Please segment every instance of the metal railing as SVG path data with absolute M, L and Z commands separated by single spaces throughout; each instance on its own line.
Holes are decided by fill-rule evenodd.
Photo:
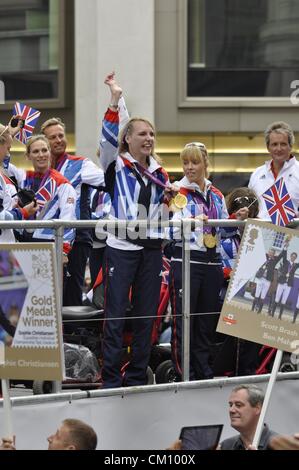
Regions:
M 190 336 L 190 253 L 188 237 L 191 231 L 198 227 L 206 226 L 215 227 L 244 227 L 247 221 L 241 221 L 234 219 L 216 219 L 210 220 L 204 223 L 200 220 L 191 219 L 187 219 L 164 221 L 150 221 L 150 228 L 164 228 L 173 227 L 181 229 L 183 249 L 182 250 L 182 283 L 183 291 L 182 304 L 183 308 L 182 317 L 183 336 L 182 341 L 182 361 L 183 381 L 189 381 Z M 63 274 L 62 270 L 63 252 L 63 242 L 64 228 L 99 228 L 105 231 L 109 231 L 109 229 L 127 229 L 132 223 L 132 221 L 120 220 L 82 220 L 70 221 L 53 219 L 45 221 L 0 221 L 0 229 L 31 229 L 44 228 L 53 229 L 54 233 L 56 256 L 58 271 L 58 280 L 60 288 L 60 305 L 62 305 L 62 294 Z M 146 220 L 133 221 L 135 225 L 141 228 L 145 228 L 149 226 L 149 222 Z M 296 228 L 299 224 L 299 219 L 293 219 L 288 228 Z M 270 222 L 267 220 L 256 219 L 260 222 Z M 50 241 L 45 239 L 45 242 Z

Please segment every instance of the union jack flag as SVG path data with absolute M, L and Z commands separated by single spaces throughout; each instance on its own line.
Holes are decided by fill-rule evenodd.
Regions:
M 24 126 L 20 130 L 15 136 L 16 139 L 22 143 L 25 144 L 32 134 L 38 119 L 41 113 L 37 110 L 26 105 L 18 102 L 16 102 L 14 106 L 14 111 L 13 109 L 14 116 L 20 116 L 20 119 L 24 120 Z
M 296 215 L 293 204 L 285 184 L 283 178 L 281 178 L 273 185 L 262 195 L 265 201 L 267 209 L 272 221 L 274 225 L 284 226 L 288 224 Z
M 42 207 L 43 209 L 44 205 L 54 197 L 56 191 L 57 185 L 56 181 L 52 178 L 48 178 L 43 185 L 36 193 L 36 198 L 38 205 Z

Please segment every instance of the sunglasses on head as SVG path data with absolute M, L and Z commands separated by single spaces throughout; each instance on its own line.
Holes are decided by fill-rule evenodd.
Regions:
M 242 196 L 235 198 L 233 202 L 240 203 L 248 203 L 253 202 L 253 198 L 249 196 Z
M 186 143 L 185 148 L 192 147 L 194 146 L 199 148 L 200 149 L 206 150 L 206 148 L 204 144 L 200 142 L 192 142 L 187 144 Z
M 255 200 L 255 199 L 249 196 L 239 196 L 241 197 L 237 197 L 233 200 L 231 205 L 232 209 L 233 212 L 243 207 L 247 207 L 251 205 Z

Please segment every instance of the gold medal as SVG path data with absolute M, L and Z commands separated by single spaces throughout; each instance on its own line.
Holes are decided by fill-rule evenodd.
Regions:
M 187 198 L 184 194 L 178 193 L 173 199 L 173 203 L 176 208 L 181 209 L 185 208 L 188 202 Z
M 217 244 L 217 240 L 216 236 L 215 236 L 210 233 L 206 233 L 203 235 L 203 239 L 204 245 L 208 248 L 214 248 Z
M 169 203 L 169 210 L 172 212 L 178 212 L 180 209 L 175 206 L 174 202 L 174 198 L 172 198 Z

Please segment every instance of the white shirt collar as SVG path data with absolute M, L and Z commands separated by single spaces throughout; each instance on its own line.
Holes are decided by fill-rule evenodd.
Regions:
M 295 164 L 298 161 L 295 156 L 291 154 L 289 160 L 285 161 L 280 171 L 283 169 L 288 168 Z M 265 161 L 265 163 L 267 170 L 271 170 L 271 164 L 273 160 L 274 159 Z
M 176 185 L 179 187 L 184 187 L 186 188 L 195 190 L 206 196 L 207 192 L 212 184 L 211 181 L 205 178 L 205 186 L 204 191 L 202 191 L 197 183 L 190 183 L 190 182 L 186 176 L 185 175 L 182 179 L 174 183 Z

